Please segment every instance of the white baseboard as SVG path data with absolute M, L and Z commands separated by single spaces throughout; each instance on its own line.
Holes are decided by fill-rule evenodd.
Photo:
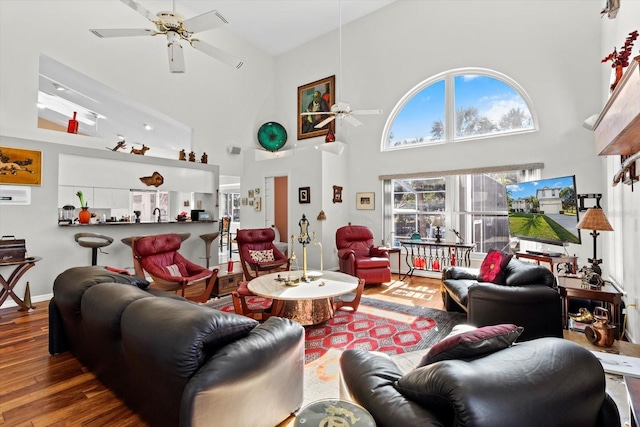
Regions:
M 53 297 L 52 293 L 49 294 L 39 295 L 31 298 L 32 303 L 35 303 L 39 302 L 48 301 Z M 16 307 L 18 307 L 18 304 L 14 303 L 16 302 L 11 299 L 9 297 L 1 307 L 0 305 L 0 309 Z

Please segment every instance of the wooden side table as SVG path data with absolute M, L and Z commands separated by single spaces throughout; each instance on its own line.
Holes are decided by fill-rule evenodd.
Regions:
M 587 299 L 605 302 L 610 305 L 611 322 L 617 327 L 616 334 L 616 339 L 621 334 L 620 329 L 621 325 L 618 314 L 622 300 L 622 294 L 613 286 L 607 283 L 599 289 L 595 289 L 583 284 L 582 280 L 576 277 L 562 276 L 558 276 L 558 289 L 563 300 L 563 324 L 566 329 L 568 326 L 568 300 L 570 297 Z
M 225 263 L 217 266 L 219 271 L 212 292 L 212 296 L 221 296 L 229 294 L 236 290 L 239 284 L 243 279 L 243 273 L 242 269 L 238 263 L 234 263 L 234 268 L 232 272 L 227 272 L 227 264 Z
M 0 273 L 0 306 L 6 301 L 8 297 L 12 298 L 20 308 L 19 311 L 28 311 L 34 308 L 34 307 L 24 301 L 15 294 L 14 289 L 21 277 L 39 261 L 43 259 L 40 257 L 30 257 L 22 260 L 0 263 L 0 267 L 13 267 L 12 271 L 7 279 Z

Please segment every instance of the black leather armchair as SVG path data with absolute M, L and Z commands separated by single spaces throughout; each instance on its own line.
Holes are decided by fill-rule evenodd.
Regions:
M 451 267 L 443 270 L 443 299 L 447 311 L 467 311 L 467 323 L 478 327 L 497 324 L 509 323 L 524 327 L 524 331 L 518 340 L 523 341 L 543 337 L 563 337 L 561 298 L 556 288 L 555 277 L 549 270 L 541 266 L 527 263 L 512 257 L 505 269 L 505 285 L 477 281 L 479 270 L 459 267 Z
M 444 360 L 403 373 L 390 357 L 362 350 L 347 350 L 340 358 L 342 387 L 341 398 L 352 400 L 366 408 L 373 416 L 378 427 L 451 426 L 499 427 L 580 426 L 620 426 L 620 418 L 617 406 L 605 390 L 605 377 L 601 364 L 592 353 L 575 343 L 557 338 L 543 338 L 518 344 L 474 360 Z

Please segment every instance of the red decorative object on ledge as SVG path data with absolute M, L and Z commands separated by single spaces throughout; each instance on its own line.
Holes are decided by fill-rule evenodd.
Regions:
M 77 134 L 78 132 L 79 122 L 76 120 L 77 112 L 73 112 L 73 118 L 69 120 L 68 125 L 67 132 L 70 133 Z
M 612 79 L 610 90 L 613 91 L 622 77 L 624 68 L 629 66 L 629 59 L 633 46 L 634 42 L 638 37 L 638 29 L 629 33 L 629 35 L 625 40 L 623 47 L 618 52 L 615 47 L 612 53 L 611 53 L 601 60 L 602 64 L 608 61 L 612 61 L 611 67 L 615 69 L 615 75 Z

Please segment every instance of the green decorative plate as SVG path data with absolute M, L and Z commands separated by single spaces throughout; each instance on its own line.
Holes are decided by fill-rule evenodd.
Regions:
M 274 122 L 267 122 L 259 128 L 257 136 L 260 145 L 267 150 L 273 152 L 277 151 L 285 145 L 287 140 L 287 133 L 284 127 L 278 123 Z

